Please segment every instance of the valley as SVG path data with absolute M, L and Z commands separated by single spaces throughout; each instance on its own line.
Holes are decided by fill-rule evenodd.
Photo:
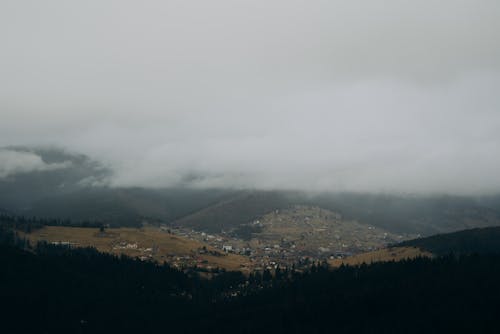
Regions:
M 256 220 L 232 229 L 218 233 L 209 233 L 184 227 L 162 224 L 158 225 L 146 224 L 140 228 L 121 227 L 117 228 L 92 228 L 61 226 L 45 226 L 24 235 L 33 243 L 44 241 L 54 244 L 75 247 L 93 247 L 100 251 L 117 255 L 121 254 L 147 261 L 166 262 L 177 268 L 208 273 L 216 272 L 220 269 L 245 272 L 273 270 L 279 267 L 308 267 L 314 262 L 329 261 L 333 264 L 353 257 L 359 259 L 359 254 L 378 252 L 389 245 L 413 238 L 415 235 L 397 235 L 376 227 L 343 219 L 340 214 L 319 207 L 303 206 L 294 206 L 287 209 L 273 211 Z M 392 259 L 391 255 L 380 253 L 372 259 L 388 258 Z M 404 252 L 403 256 L 414 257 L 418 253 Z

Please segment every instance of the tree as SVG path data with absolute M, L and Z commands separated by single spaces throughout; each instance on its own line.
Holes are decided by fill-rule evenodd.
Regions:
M 263 273 L 263 278 L 262 276 L 263 281 L 271 281 L 272 279 L 272 275 L 269 269 L 265 269 Z

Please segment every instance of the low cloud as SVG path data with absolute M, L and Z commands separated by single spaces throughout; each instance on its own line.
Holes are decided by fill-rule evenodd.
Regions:
M 5 149 L 0 149 L 0 178 L 4 178 L 18 174 L 34 172 L 39 172 L 52 171 L 71 167 L 72 163 L 70 161 L 66 161 L 58 163 L 45 163 L 40 156 L 32 152 L 20 151 Z

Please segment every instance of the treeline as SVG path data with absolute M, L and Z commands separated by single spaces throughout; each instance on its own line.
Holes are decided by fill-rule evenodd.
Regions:
M 35 254 L 9 246 L 0 246 L 0 261 L 1 265 L 0 290 L 3 320 L 1 324 L 3 333 L 78 333 L 85 332 L 112 333 L 119 332 L 130 333 L 134 332 L 149 333 L 154 329 L 165 328 L 189 314 L 190 306 L 185 291 L 189 291 L 193 281 L 178 271 L 166 266 L 161 266 L 124 257 L 120 258 L 96 252 L 92 249 L 64 249 L 49 245 L 37 247 Z
M 260 287 L 270 287 L 276 279 L 267 271 L 262 275 L 252 276 L 251 281 L 240 272 L 229 272 L 221 271 L 210 280 L 201 278 L 196 271 L 184 272 L 171 267 L 166 263 L 160 264 L 142 261 L 124 256 L 116 256 L 99 252 L 93 248 L 75 248 L 42 242 L 32 246 L 14 230 L 0 226 L 0 302 L 1 314 L 0 331 L 7 333 L 32 333 L 36 332 L 65 333 L 71 332 L 106 333 L 150 333 L 166 330 L 181 333 L 196 327 L 192 319 L 199 319 L 210 312 L 213 305 L 224 302 L 241 294 L 247 295 Z
M 213 313 L 204 317 L 198 329 L 209 328 L 212 333 L 494 333 L 498 331 L 500 292 L 500 257 L 496 255 L 465 255 L 460 257 L 452 256 L 433 259 L 421 258 L 399 262 L 379 263 L 354 267 L 345 266 L 333 271 L 324 269 L 306 273 L 286 284 L 269 288 L 255 294 L 232 300 L 225 304 L 217 304 Z
M 60 226 L 94 228 L 99 228 L 105 226 L 104 222 L 86 220 L 78 221 L 73 221 L 69 219 L 44 218 L 34 217 L 26 217 L 21 215 L 17 215 L 4 213 L 0 213 L 0 225 L 6 228 L 12 228 L 16 230 L 21 231 L 25 233 L 29 233 L 34 230 L 42 228 L 45 226 Z
M 324 263 L 315 263 L 310 270 L 303 272 L 288 268 L 246 276 L 239 272 L 222 272 L 210 280 L 200 278 L 195 272 L 187 274 L 169 266 L 101 253 L 91 248 L 72 248 L 41 243 L 27 247 L 13 230 L 2 229 L 0 235 L 0 298 L 1 315 L 0 330 L 5 333 L 268 333 L 496 333 L 500 314 L 500 255 L 470 254 L 417 259 L 352 267 L 344 266 L 333 271 Z
M 438 255 L 447 255 L 451 253 L 456 254 L 469 254 L 473 253 L 490 254 L 500 254 L 500 227 L 489 227 L 485 228 L 478 228 L 466 230 L 445 234 L 440 234 L 424 238 L 409 240 L 401 243 L 395 246 L 407 246 L 416 247 Z

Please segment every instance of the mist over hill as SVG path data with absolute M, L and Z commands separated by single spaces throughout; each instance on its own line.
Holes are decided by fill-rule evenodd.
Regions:
M 0 178 L 0 209 L 24 215 L 101 221 L 113 225 L 139 225 L 145 221 L 156 223 L 168 223 L 208 231 L 218 231 L 232 229 L 252 221 L 274 210 L 300 205 L 318 206 L 341 214 L 345 218 L 380 227 L 396 233 L 410 233 L 426 235 L 476 227 L 500 225 L 500 196 L 475 197 L 443 195 L 411 195 L 332 192 L 308 192 L 284 190 L 265 191 L 253 189 L 195 188 L 161 188 L 117 187 L 111 185 L 112 169 L 86 156 L 54 148 L 9 147 L 1 150 L 22 155 L 25 162 L 27 157 L 34 157 L 31 170 L 25 166 L 23 170 L 17 170 L 12 162 L 8 174 Z
M 113 172 L 108 168 L 86 156 L 72 153 L 55 148 L 46 149 L 40 148 L 15 147 L 2 150 L 39 157 L 41 162 L 49 166 L 58 163 L 66 163 L 63 167 L 54 169 L 13 171 L 8 175 L 0 179 L 0 209 L 26 215 L 91 220 L 97 220 L 116 225 L 139 225 L 142 219 L 152 218 L 154 219 L 171 220 L 212 204 L 232 193 L 231 191 L 217 190 L 165 189 L 125 188 L 111 187 L 108 182 Z

